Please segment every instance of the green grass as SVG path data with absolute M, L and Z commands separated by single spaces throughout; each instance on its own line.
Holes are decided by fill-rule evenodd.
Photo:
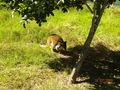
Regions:
M 75 9 L 71 8 L 70 8 L 68 13 L 62 13 L 62 11 L 53 11 L 55 12 L 55 16 L 51 16 L 47 18 L 48 22 L 46 23 L 42 23 L 42 25 L 40 28 L 33 20 L 32 22 L 28 24 L 26 28 L 23 28 L 22 24 L 20 24 L 21 17 L 16 12 L 13 18 L 11 16 L 11 10 L 1 9 L 0 12 L 0 90 L 21 89 L 30 90 L 89 90 L 98 88 L 95 84 L 87 82 L 84 82 L 80 84 L 72 85 L 67 85 L 67 80 L 73 66 L 69 60 L 71 59 L 66 59 L 62 57 L 58 54 L 51 52 L 51 50 L 47 47 L 42 47 L 38 46 L 41 44 L 45 44 L 46 42 L 47 37 L 51 34 L 55 33 L 61 35 L 67 42 L 68 48 L 76 47 L 78 45 L 83 45 L 87 37 L 91 24 L 91 17 L 92 17 L 89 11 L 85 8 L 84 10 L 80 11 L 76 11 Z M 103 16 L 100 24 L 97 31 L 91 46 L 96 48 L 99 52 L 93 50 L 92 55 L 87 57 L 89 61 L 90 62 L 93 58 L 100 59 L 93 55 L 96 55 L 97 53 L 101 60 L 105 59 L 106 60 L 118 60 L 120 55 L 116 54 L 112 56 L 114 57 L 110 57 L 106 59 L 106 57 L 112 51 L 119 51 L 120 49 L 120 24 L 119 26 L 120 20 L 120 9 L 112 7 L 112 8 L 106 10 Z M 107 48 L 103 48 L 99 50 L 99 48 L 97 48 L 98 43 L 102 43 Z M 116 88 L 113 83 L 113 85 L 106 85 L 107 89 L 112 88 Z M 87 74 L 84 78 L 90 78 Z M 120 77 L 118 74 L 117 78 L 119 78 Z M 116 64 L 117 61 L 114 63 Z

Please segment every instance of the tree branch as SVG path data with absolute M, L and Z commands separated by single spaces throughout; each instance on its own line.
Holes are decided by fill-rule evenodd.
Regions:
M 87 1 L 85 4 L 91 13 L 93 14 L 93 10 L 91 8 L 87 3 Z

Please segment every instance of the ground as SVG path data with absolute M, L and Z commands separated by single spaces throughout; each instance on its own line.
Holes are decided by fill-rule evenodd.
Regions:
M 81 90 L 89 90 L 93 89 L 102 90 L 119 90 L 120 86 L 120 66 L 120 30 L 119 32 L 120 27 L 119 22 L 120 24 L 120 9 L 113 7 L 106 10 L 103 16 L 100 24 L 97 31 L 90 48 L 89 49 L 88 54 L 83 65 L 79 76 L 75 85 L 67 85 L 68 78 L 74 65 L 77 59 L 85 40 L 86 40 L 91 24 L 91 15 L 89 11 L 85 7 L 85 9 L 81 11 L 77 11 L 71 7 L 68 13 L 63 13 L 60 11 L 54 11 L 56 16 L 47 18 L 48 22 L 42 24 L 42 27 L 40 27 L 33 21 L 29 24 L 28 24 L 26 28 L 23 28 L 22 24 L 19 23 L 21 16 L 15 13 L 15 17 L 11 18 L 11 10 L 1 9 L 0 12 L 0 90 L 19 90 L 23 89 L 28 90 Z M 63 54 L 60 54 L 52 52 L 49 47 L 39 47 L 46 44 L 46 40 L 49 35 L 54 33 L 58 34 L 63 37 L 63 39 L 67 41 L 67 52 Z

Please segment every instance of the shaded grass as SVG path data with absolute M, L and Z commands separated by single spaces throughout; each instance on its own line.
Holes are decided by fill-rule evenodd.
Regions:
M 94 89 L 101 90 L 105 89 L 110 90 L 119 90 L 120 86 L 120 66 L 120 51 L 113 51 L 106 47 L 105 47 L 103 43 L 97 43 L 93 49 L 93 47 L 89 48 L 88 52 L 80 72 L 79 74 L 79 78 L 77 80 L 76 84 L 89 83 L 92 85 L 94 85 Z M 56 72 L 62 71 L 66 71 L 69 75 L 71 72 L 71 70 L 75 64 L 77 59 L 78 55 L 79 54 L 82 47 L 78 45 L 73 48 L 71 48 L 67 51 L 72 53 L 74 53 L 71 56 L 73 57 L 65 58 L 58 58 L 58 60 L 56 61 L 51 61 L 48 63 L 51 68 L 54 69 L 55 69 Z M 97 81 L 98 79 L 103 81 Z M 56 65 L 59 67 L 54 67 Z M 74 54 L 76 55 L 76 57 L 75 58 Z M 75 53 L 72 52 L 77 52 Z M 108 79 L 110 80 L 105 80 Z

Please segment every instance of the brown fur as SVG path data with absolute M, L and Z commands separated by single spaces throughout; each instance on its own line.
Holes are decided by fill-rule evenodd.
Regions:
M 50 48 L 54 51 L 58 51 L 57 52 L 61 51 L 65 51 L 66 49 L 66 42 L 62 39 L 63 38 L 58 35 L 54 34 L 50 36 L 49 36 L 47 40 L 47 45 L 51 47 Z

